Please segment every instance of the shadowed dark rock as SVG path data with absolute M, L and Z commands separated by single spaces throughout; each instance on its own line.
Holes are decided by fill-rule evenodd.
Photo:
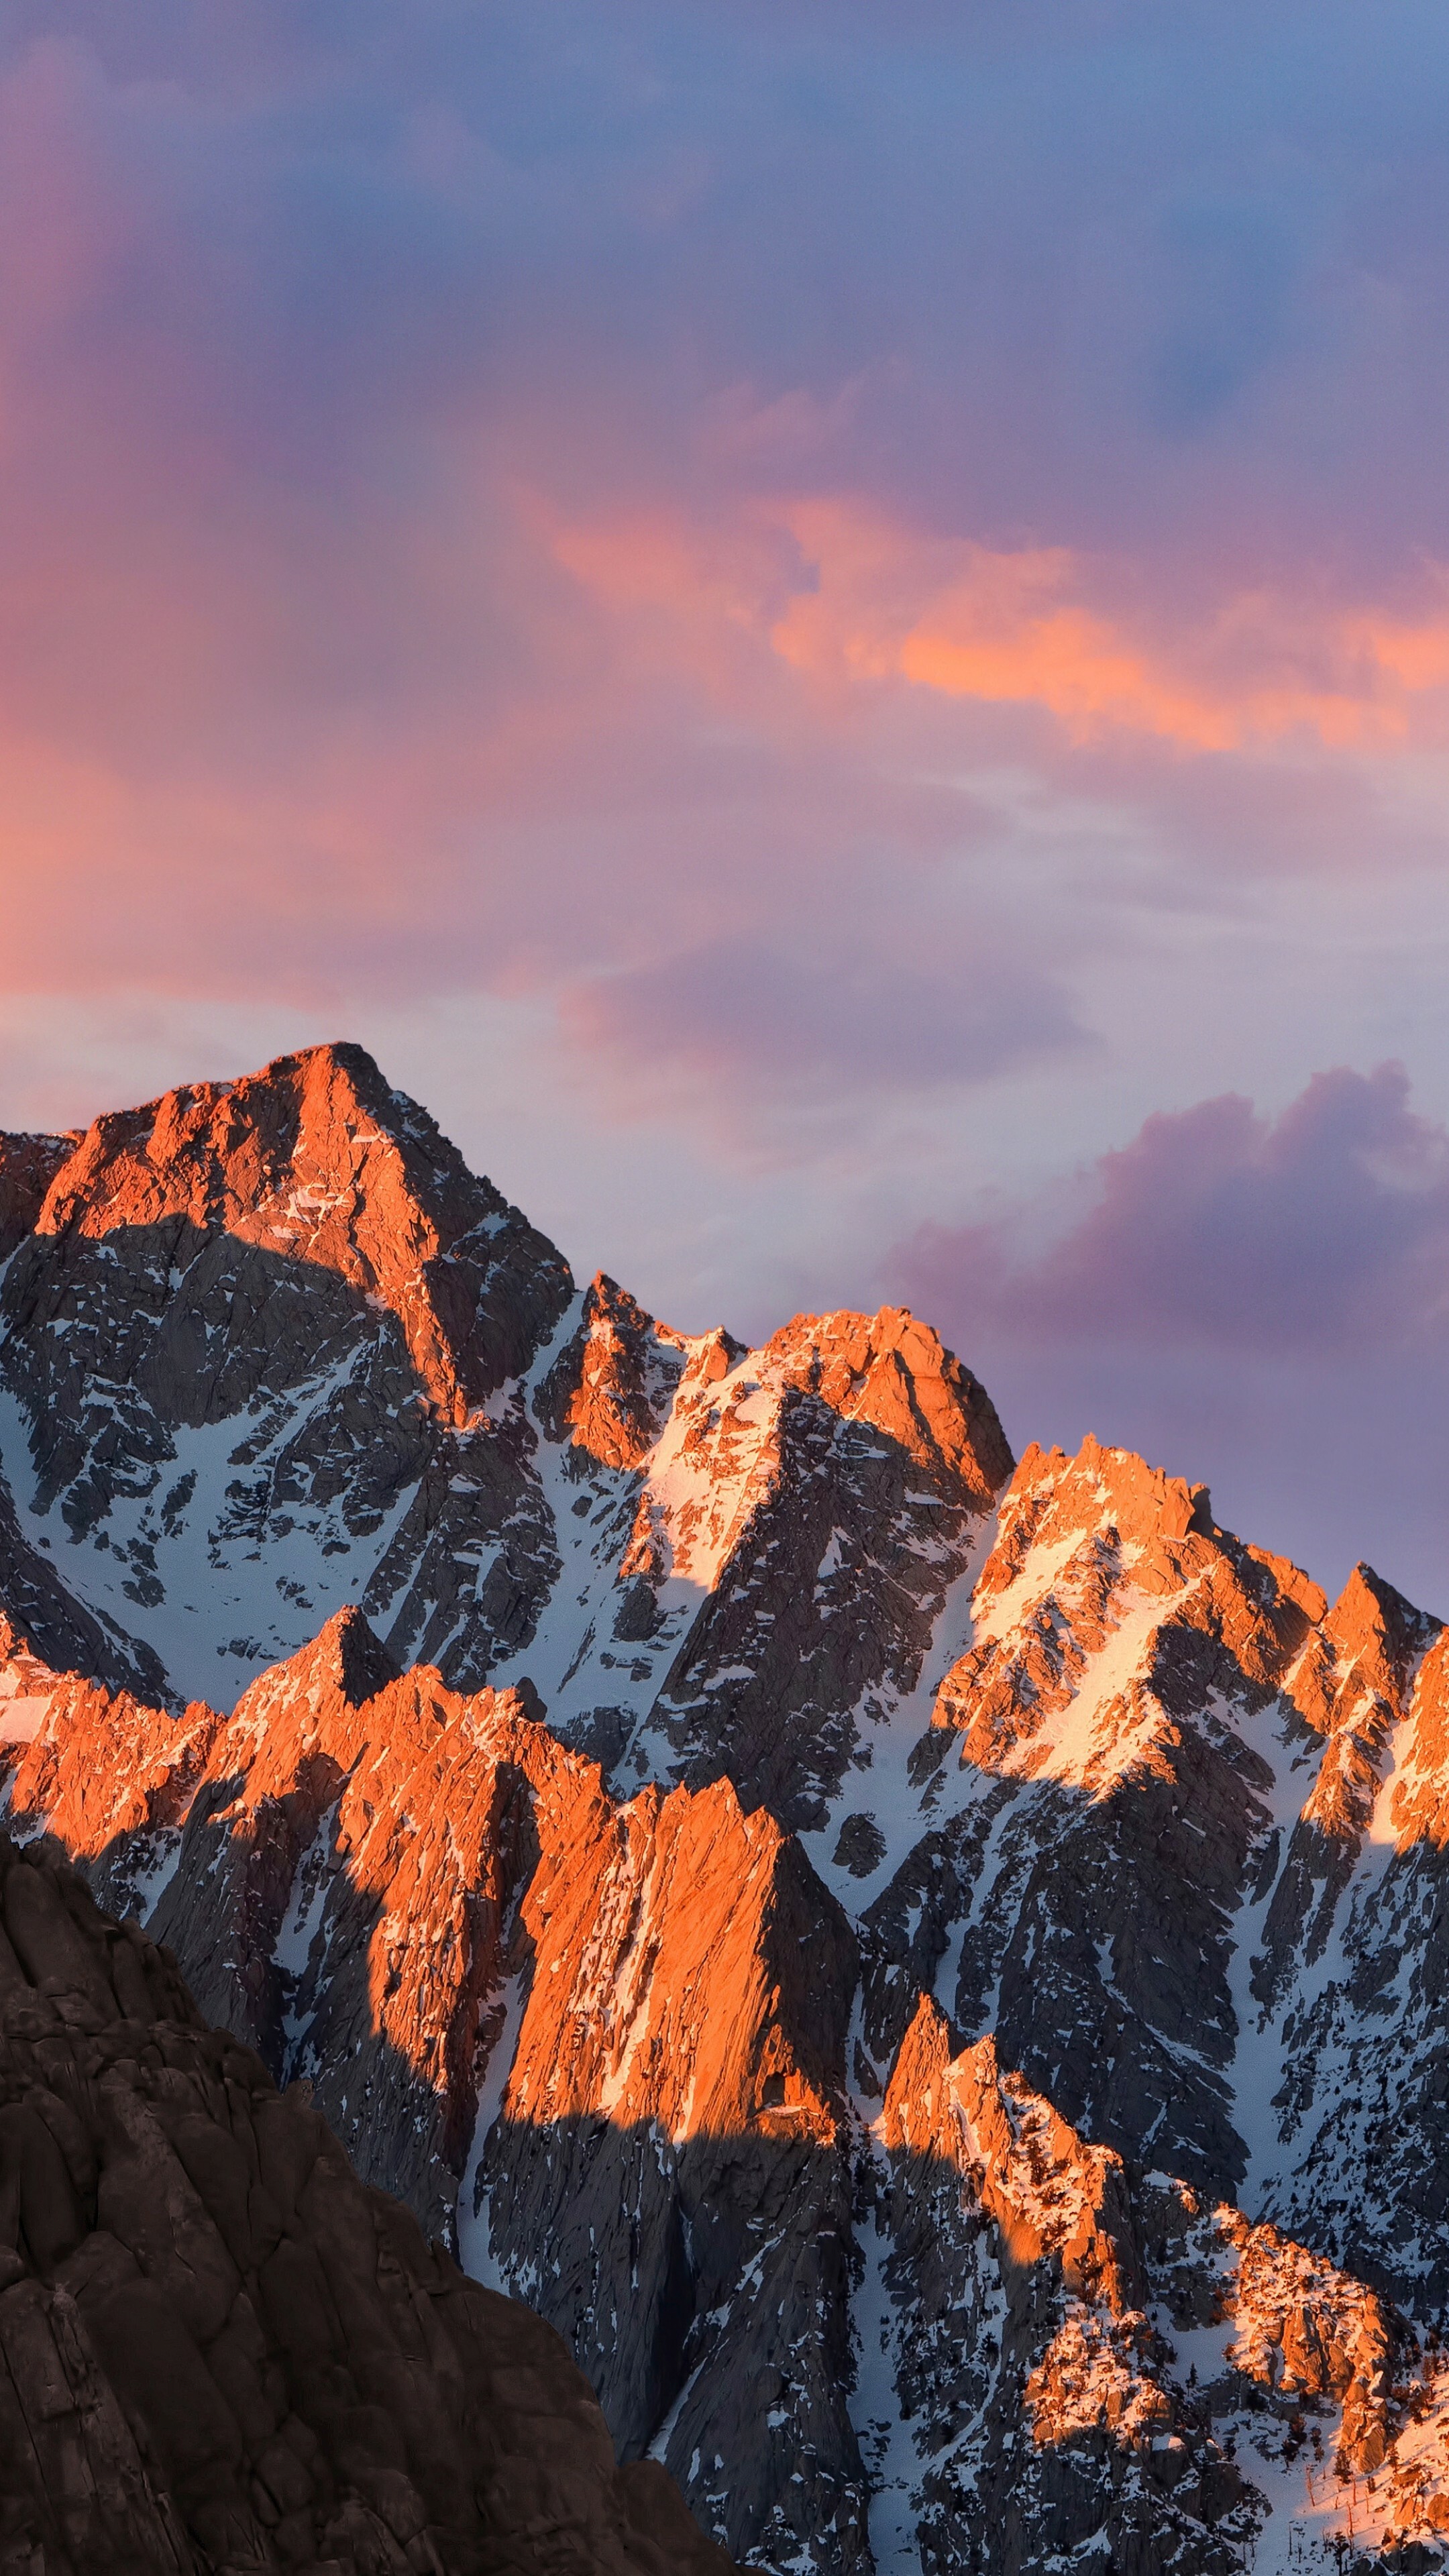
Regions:
M 694 2525 L 665 2470 L 649 2462 L 620 2471 L 597 2401 L 557 2335 L 530 2310 L 468 2281 L 399 2204 L 361 2183 L 301 2084 L 280 2093 L 252 2051 L 203 2022 L 167 1951 L 101 1913 L 71 1869 L 26 1856 L 0 1836 L 0 2566 L 52 2576 L 426 2576 L 724 2576 L 730 2562 Z

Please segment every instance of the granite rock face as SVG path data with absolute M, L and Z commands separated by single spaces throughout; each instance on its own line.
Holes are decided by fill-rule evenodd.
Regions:
M 767 1809 L 745 1815 L 729 1783 L 612 1797 L 597 1766 L 557 1741 L 527 1692 L 454 1694 L 427 1668 L 400 1675 L 358 1613 L 248 1691 L 230 1720 L 199 1706 L 178 1717 L 13 1658 L 40 1725 L 12 1754 L 11 1818 L 38 1851 L 68 1850 L 111 1903 L 150 1911 L 213 2012 L 285 2077 L 302 2074 L 366 2176 L 400 2190 L 478 2278 L 521 2294 L 559 2329 L 598 2392 L 619 2453 L 670 2467 L 703 2526 L 756 2566 L 1018 2568 L 1051 2556 L 1218 2574 L 1299 2524 L 1434 2546 L 1446 2418 L 1432 2350 L 1370 2278 L 1325 2253 L 1331 2209 L 1292 2232 L 1203 2183 L 1086 2137 L 987 2035 L 961 2049 L 952 2019 L 923 1987 L 876 2098 L 848 2077 L 872 1990 L 845 1912 Z M 1437 1724 L 1442 1648 L 1421 1659 L 1413 1694 Z M 1400 1798 L 1427 1796 L 1424 1772 L 1405 1758 Z
M 482 2285 L 521 2294 L 569 2343 L 631 2475 L 674 2474 L 700 2526 L 742 2562 L 779 2571 L 1059 2570 L 1308 2576 L 1364 2561 L 1423 2576 L 1449 2534 L 1449 2428 L 1438 2333 L 1449 2303 L 1449 1635 L 1362 1566 L 1333 1605 L 1300 1569 L 1218 1526 L 1206 1492 L 1100 1443 L 1013 1459 L 979 1381 L 910 1314 L 799 1316 L 760 1349 L 665 1327 L 605 1276 L 578 1292 L 559 1256 L 354 1049 L 327 1048 L 0 1156 L 0 1721 L 12 1831 L 45 1867 L 71 1858 L 100 1902 L 165 1938 L 208 2016 L 318 2105 L 369 2187 L 395 2193 Z
M 353 1046 L 285 1057 L 246 1081 L 181 1090 L 66 1139 L 0 1139 L 0 1214 L 11 1250 L 0 1284 L 0 1576 L 20 1548 L 54 1561 L 70 1619 L 9 1601 L 38 1653 L 178 1704 L 195 1695 L 228 1709 L 253 1673 L 303 1646 L 337 1608 L 358 1601 L 399 1662 L 429 1660 L 458 1688 L 529 1676 L 579 1742 L 644 1773 L 656 1738 L 702 1779 L 726 1774 L 792 1822 L 815 1818 L 852 1761 L 863 1761 L 882 1696 L 916 1671 L 942 1599 L 1012 1462 L 989 1398 L 926 1328 L 899 1314 L 801 1319 L 753 1356 L 719 1332 L 692 1341 L 657 1324 L 606 1278 L 579 1296 L 563 1258 Z M 815 1550 L 810 1584 L 780 1576 Z
M 165 1949 L 100 1912 L 76 1873 L 0 1841 L 0 2564 L 62 2576 L 252 2576 L 300 2569 L 330 2576 L 537 2576 L 726 2571 L 729 2563 L 693 2526 L 666 2474 L 653 2465 L 620 2471 L 596 2402 L 558 2337 L 531 2312 L 467 2280 L 397 2203 L 361 2184 L 302 2085 L 280 2093 L 253 2051 L 203 2021 Z
M 934 1821 L 862 1911 L 865 2045 L 878 2082 L 922 1989 L 938 1995 L 962 2033 L 991 2029 L 1006 2058 L 1090 2136 L 1281 2223 L 1430 2318 L 1449 2300 L 1449 2207 L 1433 2178 L 1444 2158 L 1446 2008 L 1442 1999 L 1445 1632 L 1360 1566 L 1333 1607 L 1294 1567 L 1242 1544 L 1213 1522 L 1206 1495 L 1089 1442 L 1077 1459 L 1029 1451 L 1001 1505 L 996 1543 L 977 1581 L 966 1648 L 945 1666 L 929 1726 L 906 1764 Z
M 0 1136 L 0 1261 L 5 1261 L 34 1228 L 52 1182 L 79 1142 L 79 1135 L 11 1134 Z
M 300 1641 L 336 1601 L 364 1590 L 406 1649 L 442 1653 L 480 1678 L 492 1656 L 529 1635 L 555 1566 L 548 1521 L 516 1429 L 489 1419 L 488 1406 L 552 1331 L 573 1293 L 566 1263 L 353 1047 L 283 1059 L 252 1080 L 173 1093 L 144 1109 L 98 1120 L 54 1172 L 30 1230 L 12 1251 L 0 1290 L 0 1387 L 7 1393 L 4 1468 L 33 1546 L 43 1539 L 88 1607 L 139 1639 L 181 1696 L 200 1687 L 228 1704 L 252 1671 Z
M 946 2016 L 924 1998 L 903 2041 L 877 2130 L 875 2362 L 886 2361 L 914 2436 L 912 2469 L 886 2486 L 887 2501 L 908 2513 L 923 2570 L 1015 2570 L 1098 2555 L 1113 2566 L 1231 2571 L 1273 2549 L 1285 2485 L 1370 2558 L 1434 2546 L 1449 2520 L 1442 2451 L 1449 2397 L 1438 2358 L 1372 2289 L 1228 2204 L 1211 2205 L 1183 2181 L 1129 2167 L 1111 2150 L 1089 2145 L 1019 2076 L 1003 2068 L 989 2037 L 953 2057 Z M 1297 2562 L 1312 2557 L 1313 2530 L 1299 2528 Z
M 729 1777 L 747 1807 L 763 1801 L 787 1825 L 823 1833 L 836 1803 L 871 1765 L 895 1707 L 919 1689 L 925 1656 L 949 1595 L 973 1564 L 1012 1458 L 986 1392 L 929 1329 L 901 1310 L 798 1318 L 755 1353 L 717 1332 L 689 1341 L 656 1324 L 604 1277 L 584 1294 L 579 1322 L 533 1394 L 528 1410 L 543 1434 L 537 1462 L 552 1505 L 561 1572 L 535 1643 L 492 1677 L 529 1675 L 559 1730 L 598 1756 L 618 1784 L 652 1776 L 699 1785 Z
M 524 1691 L 459 1697 L 426 1667 L 399 1676 L 359 1612 L 340 1613 L 310 1649 L 252 1684 L 229 1721 L 198 1705 L 178 1717 L 30 1667 L 28 1697 L 51 1684 L 44 1725 L 14 1757 L 9 1807 L 15 1830 L 75 1856 L 104 1901 L 146 1915 L 182 1962 L 200 2004 L 287 2079 L 300 2075 L 367 2179 L 386 2183 L 485 2280 L 508 2284 L 566 2334 L 626 2460 L 655 2450 L 688 2487 L 706 2526 L 773 2559 L 834 2539 L 836 2565 L 854 2566 L 866 2500 L 850 2408 L 850 2169 L 844 2042 L 857 1970 L 852 1931 L 794 1840 L 762 1809 L 746 1817 L 729 1782 L 612 1799 L 595 1764 L 558 1743 Z
M 5 1616 L 54 1670 L 83 1671 L 116 1688 L 137 1690 L 153 1698 L 167 1696 L 167 1674 L 158 1654 L 102 1610 L 91 1610 L 64 1586 L 47 1554 L 29 1542 L 20 1526 L 11 1496 L 0 1482 L 0 1598 Z

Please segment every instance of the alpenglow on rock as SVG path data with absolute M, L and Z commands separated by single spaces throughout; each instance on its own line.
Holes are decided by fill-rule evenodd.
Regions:
M 561 1257 L 354 1048 L 330 1048 L 58 1137 L 0 1146 L 0 1712 L 11 1830 L 32 1863 L 77 1870 L 102 1904 L 166 1942 L 206 2014 L 286 2085 L 304 2081 L 368 2188 L 394 2194 L 479 2284 L 520 2297 L 566 2340 L 624 2461 L 675 2478 L 708 2541 L 749 2566 L 865 2576 L 1332 2569 L 1362 2559 L 1421 2576 L 1449 2538 L 1449 2384 L 1438 2372 L 1449 2275 L 1448 1637 L 1365 1566 L 1331 1606 L 1305 1573 L 1216 1525 L 1207 1493 L 1098 1442 L 1013 1458 L 979 1381 L 910 1314 L 799 1316 L 759 1350 L 662 1326 L 607 1278 L 578 1292 Z
M 280 2093 L 254 2052 L 202 2020 L 167 1951 L 101 1913 L 75 1872 L 0 1840 L 0 2547 L 5 2565 L 60 2576 L 200 2576 L 203 2570 L 417 2576 L 728 2576 L 729 2561 L 693 2527 L 667 2474 L 651 2465 L 619 2470 L 597 2405 L 559 2338 L 525 2307 L 467 2281 L 398 2204 L 360 2182 L 301 2085 Z

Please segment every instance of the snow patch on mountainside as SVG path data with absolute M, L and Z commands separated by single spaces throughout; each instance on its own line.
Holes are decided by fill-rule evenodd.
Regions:
M 857 2369 L 850 2410 L 870 2484 L 869 2537 L 878 2576 L 895 2576 L 919 2565 L 917 2534 L 921 2464 L 898 2392 L 900 2318 L 885 2275 L 892 2244 L 872 2206 L 860 2225 L 858 2243 L 863 2270 L 852 2302 Z
M 485 2162 L 489 2137 L 501 2116 L 527 1998 L 524 1978 L 517 1974 L 506 1977 L 493 1997 L 487 2019 L 493 2031 L 480 2088 L 472 2138 L 459 2189 L 457 2208 L 459 2260 L 464 2271 L 484 2286 L 511 2296 L 511 2286 L 494 2254 L 491 2237 L 491 2187 L 486 2179 Z
M 247 1527 L 247 1498 L 268 1483 L 281 1448 L 346 1389 L 363 1356 L 355 1351 L 296 1390 L 271 1439 L 254 1448 L 261 1425 L 275 1423 L 277 1408 L 268 1401 L 218 1423 L 178 1426 L 171 1437 L 171 1457 L 146 1493 L 114 1495 L 101 1537 L 84 1545 L 67 1536 L 59 1513 L 34 1510 L 29 1424 L 17 1395 L 0 1383 L 0 1464 L 25 1535 L 52 1563 L 74 1597 L 155 1648 L 180 1695 L 229 1711 L 257 1671 L 300 1650 L 337 1610 L 360 1598 L 404 1517 L 415 1488 L 407 1487 L 369 1537 L 355 1536 L 337 1508 L 301 1500 L 289 1505 L 286 1535 L 259 1545 Z
M 914 1690 L 902 1694 L 873 1692 L 853 1713 L 869 1758 L 864 1770 L 846 1779 L 830 1806 L 824 1825 L 799 1835 L 815 1869 L 848 1912 L 861 1913 L 892 1879 L 924 1832 L 977 1804 L 992 1784 L 950 1756 L 944 1773 L 913 1782 L 910 1773 L 911 1756 L 928 1730 L 943 1674 L 962 1652 L 972 1633 L 972 1605 L 981 1570 L 995 1541 L 996 1515 L 988 1514 L 973 1534 L 963 1566 L 948 1586 Z M 849 1812 L 866 1812 L 884 1841 L 880 1859 L 866 1876 L 852 1871 L 834 1857 L 842 1821 Z M 884 1713 L 874 1704 L 883 1698 Z
M 1214 1711 L 1271 1774 L 1267 1789 L 1255 1782 L 1254 1799 L 1266 1810 L 1265 1844 L 1272 1843 L 1271 1863 L 1245 1891 L 1230 1929 L 1229 1981 L 1237 2036 L 1233 2058 L 1226 2074 L 1234 2126 L 1247 2151 L 1248 2163 L 1237 2197 L 1252 2218 L 1266 2213 L 1282 2145 L 1280 2108 L 1274 2102 L 1284 2077 L 1283 2023 L 1296 2006 L 1296 1989 L 1275 2008 L 1266 2005 L 1251 1991 L 1255 1969 L 1260 1966 L 1267 1919 L 1278 1884 L 1278 1867 L 1315 1779 L 1322 1745 L 1308 1736 L 1288 1701 L 1276 1696 L 1260 1709 L 1216 1701 Z
M 632 1747 L 632 1775 L 670 1778 L 667 1756 L 639 1732 L 679 1646 L 706 1598 L 718 1554 L 740 1517 L 759 1442 L 724 1475 L 717 1462 L 687 1457 L 686 1442 L 700 1433 L 700 1406 L 685 1397 L 639 1469 L 612 1468 L 585 1461 L 570 1443 L 539 1434 L 534 1464 L 553 1522 L 561 1565 L 546 1618 L 529 1644 L 495 1665 L 489 1680 L 500 1690 L 527 1679 L 539 1690 L 554 1728 L 569 1739 L 602 1709 L 613 1723 L 596 1747 L 607 1769 L 615 1771 L 626 1745 Z M 654 1607 L 647 1635 L 621 1640 L 614 1632 L 625 1602 L 619 1573 L 634 1533 L 645 1525 L 658 1536 L 667 1570 L 652 1585 Z M 525 1408 L 579 1321 L 576 1303 L 518 1391 Z M 739 1421 L 742 1368 L 709 1389 L 706 1415 L 723 1395 Z
M 1088 1659 L 1073 1693 L 1062 1710 L 1046 1712 L 1039 1727 L 1014 1749 L 1004 1768 L 1027 1777 L 1085 1789 L 1095 1798 L 1103 1798 L 1145 1747 L 1161 1722 L 1160 1712 L 1151 1700 L 1134 1709 L 1126 1702 L 1130 1686 L 1141 1675 L 1151 1641 L 1171 1605 L 1154 1596 L 1135 1596 L 1129 1592 L 1116 1605 L 1118 1623 L 1102 1648 Z

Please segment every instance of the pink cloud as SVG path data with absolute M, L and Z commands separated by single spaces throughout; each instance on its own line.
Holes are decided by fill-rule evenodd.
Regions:
M 773 629 L 773 646 L 795 668 L 868 680 L 900 679 L 950 699 L 1039 708 L 1079 744 L 1119 731 L 1158 738 L 1186 753 L 1240 752 L 1305 733 L 1330 750 L 1390 747 L 1412 735 L 1439 743 L 1449 738 L 1449 628 L 1441 576 L 1430 575 L 1422 620 L 1397 620 L 1368 606 L 1343 608 L 1305 591 L 1222 592 L 1204 617 L 1201 599 L 1176 621 L 1142 602 L 1113 606 L 1111 597 L 1135 586 L 1128 565 L 1085 561 L 1063 545 L 994 550 L 967 539 L 929 541 L 857 503 L 787 505 L 782 513 L 816 577 Z
M 1127 1146 L 1104 1155 L 1072 1183 L 959 1228 L 925 1225 L 887 1254 L 881 1284 L 931 1318 L 986 1380 L 1018 1445 L 1033 1437 L 1075 1448 L 1088 1430 L 1211 1486 L 1218 1517 L 1247 1536 L 1292 1554 L 1332 1585 L 1364 1554 L 1428 1608 L 1448 1607 L 1449 1513 L 1440 1436 L 1449 1382 L 1449 1131 L 1411 1109 L 1404 1072 L 1391 1064 L 1365 1076 L 1343 1069 L 1317 1075 L 1276 1119 L 1233 1094 L 1148 1119 Z
M 1260 754 L 1297 737 L 1324 753 L 1392 756 L 1403 747 L 1449 744 L 1449 589 L 1439 567 L 1420 570 L 1418 614 L 1327 594 L 1311 567 L 1300 589 L 1197 586 L 1176 615 L 1144 593 L 1140 567 L 1045 543 L 1007 551 L 913 527 L 861 498 L 787 495 L 741 497 L 734 509 L 693 525 L 680 506 L 548 521 L 553 554 L 643 656 L 693 673 L 718 696 L 762 705 L 771 695 L 767 652 L 816 689 L 811 712 L 818 723 L 827 704 L 843 733 L 860 722 L 852 700 L 893 685 L 976 708 L 1031 711 L 1049 718 L 1070 748 L 1137 736 L 1187 755 Z

